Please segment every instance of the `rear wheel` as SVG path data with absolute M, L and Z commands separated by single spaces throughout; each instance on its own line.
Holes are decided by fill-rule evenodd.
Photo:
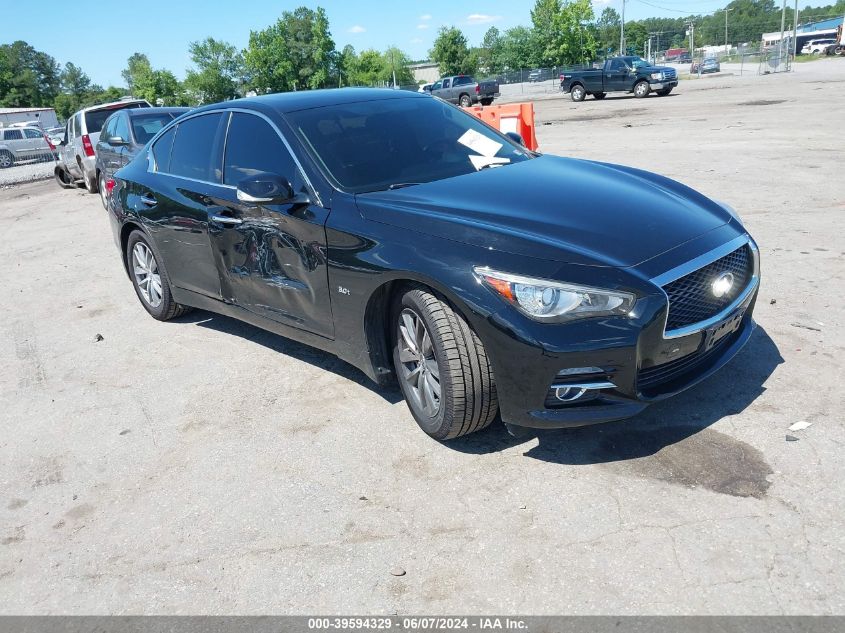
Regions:
M 460 106 L 466 108 L 471 106 L 472 105 L 472 101 L 468 94 L 462 94 L 461 96 L 460 94 L 459 102 Z
M 400 387 L 413 416 L 422 430 L 437 440 L 451 439 L 485 428 L 497 415 L 498 403 L 493 372 L 483 345 L 464 318 L 446 302 L 424 287 L 414 287 L 398 297 L 393 308 L 393 360 Z
M 481 101 L 480 101 L 483 106 L 488 106 L 492 104 L 493 103 L 493 99 L 488 99 L 481 99 Z
M 129 237 L 125 256 L 135 290 L 143 306 L 151 316 L 158 320 L 165 321 L 182 315 L 189 311 L 189 307 L 178 304 L 172 298 L 169 278 L 163 261 L 146 236 L 141 232 L 136 230 Z
M 104 209 L 108 210 L 108 195 L 106 185 L 106 178 L 104 172 L 99 172 L 98 183 L 98 187 L 102 204 L 103 204 Z
M 64 168 L 60 167 L 56 167 L 54 170 L 54 174 L 57 184 L 63 188 L 69 189 L 75 187 L 75 183 Z
M 3 169 L 11 167 L 14 163 L 14 157 L 9 151 L 3 150 L 0 153 L 0 168 L 4 168 Z
M 607 93 L 601 92 L 598 93 L 594 93 L 593 96 L 596 100 L 601 100 L 605 98 Z
M 577 102 L 581 102 L 585 99 L 586 95 L 586 90 L 579 84 L 573 85 L 570 90 L 570 94 L 572 101 Z
M 636 98 L 643 98 L 648 96 L 650 91 L 650 87 L 647 81 L 639 81 L 634 87 L 633 91 Z
M 96 179 L 83 169 L 83 175 L 84 185 L 87 191 L 93 194 L 98 192 L 98 188 L 97 184 Z

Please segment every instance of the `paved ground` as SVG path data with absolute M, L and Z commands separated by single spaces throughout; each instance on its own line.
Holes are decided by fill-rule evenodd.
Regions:
M 628 422 L 515 440 L 498 427 L 458 442 L 439 444 L 423 436 L 395 392 L 375 390 L 360 373 L 331 357 L 228 319 L 201 312 L 168 324 L 147 318 L 124 275 L 98 197 L 46 182 L 0 191 L 0 476 L 0 613 L 433 613 L 845 613 L 842 376 L 844 372 L 843 302 L 844 110 L 845 62 L 813 63 L 814 70 L 747 81 L 730 78 L 688 83 L 670 98 L 618 98 L 574 104 L 561 98 L 538 101 L 539 139 L 544 151 L 621 162 L 666 173 L 736 206 L 761 244 L 765 273 L 757 314 L 760 327 L 745 351 L 718 377 Z M 813 426 L 793 433 L 786 428 L 802 419 Z
M 51 159 L 46 161 L 27 161 L 15 164 L 11 167 L 0 170 L 0 186 L 8 186 L 28 182 L 52 178 L 55 164 Z

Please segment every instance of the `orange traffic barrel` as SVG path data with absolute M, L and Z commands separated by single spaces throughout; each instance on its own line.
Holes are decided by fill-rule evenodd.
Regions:
M 472 106 L 464 109 L 480 119 L 503 133 L 514 132 L 518 133 L 523 139 L 526 147 L 531 150 L 537 150 L 539 146 L 536 138 L 533 103 L 516 103 L 502 105 L 480 106 Z

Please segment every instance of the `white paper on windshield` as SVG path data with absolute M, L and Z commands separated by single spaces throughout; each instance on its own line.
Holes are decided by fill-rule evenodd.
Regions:
M 476 170 L 479 171 L 483 168 L 490 166 L 498 166 L 510 163 L 510 159 L 506 158 L 492 156 L 470 155 L 469 158 Z
M 494 157 L 504 145 L 485 136 L 474 130 L 469 130 L 458 139 L 459 143 L 480 154 L 485 157 Z

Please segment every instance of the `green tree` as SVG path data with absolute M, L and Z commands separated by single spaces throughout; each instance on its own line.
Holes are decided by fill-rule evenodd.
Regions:
M 440 27 L 440 29 L 430 52 L 431 59 L 439 64 L 439 68 L 442 75 L 469 74 L 474 74 L 477 69 L 478 60 L 476 56 L 471 54 L 466 38 L 457 27 Z
M 621 21 L 619 13 L 613 7 L 605 7 L 597 21 L 596 28 L 598 36 L 599 48 L 599 52 L 604 56 L 609 56 L 618 49 L 620 39 Z
M 65 119 L 82 107 L 92 89 L 90 78 L 75 64 L 68 62 L 60 73 L 60 84 L 62 92 L 55 97 L 53 106 L 60 118 Z
M 383 53 L 384 80 L 392 83 L 394 77 L 397 85 L 406 85 L 414 83 L 413 73 L 409 67 L 411 61 L 408 55 L 403 51 L 396 47 L 390 47 Z
M 503 38 L 499 29 L 494 26 L 489 28 L 483 37 L 481 47 L 479 51 L 479 65 L 482 71 L 492 74 L 500 73 L 502 69 L 502 60 Z
M 314 89 L 328 86 L 332 70 L 335 47 L 329 29 L 329 23 L 324 9 L 318 7 L 316 11 L 301 6 L 292 12 L 284 12 L 275 24 L 263 30 L 251 32 L 248 46 L 244 54 L 245 65 L 252 76 L 251 86 L 260 93 L 279 92 L 307 88 Z
M 0 106 L 13 107 L 51 107 L 55 98 L 60 93 L 60 69 L 54 58 L 47 54 L 37 50 L 24 41 L 16 41 L 11 44 L 0 45 Z
M 500 62 L 504 70 L 517 70 L 529 68 L 538 65 L 539 56 L 538 43 L 535 32 L 527 27 L 518 26 L 505 31 L 502 38 Z
M 532 21 L 539 48 L 541 64 L 551 66 L 589 61 L 595 57 L 598 47 L 593 30 L 587 26 L 595 18 L 590 0 L 537 0 L 531 14 Z
M 235 46 L 209 37 L 202 41 L 192 42 L 189 46 L 190 56 L 196 68 L 187 71 L 185 82 L 185 88 L 197 103 L 214 103 L 235 98 L 238 94 L 243 75 L 243 59 Z
M 146 94 L 153 94 L 155 90 L 155 81 L 153 75 L 153 70 L 148 58 L 145 54 L 136 52 L 129 57 L 127 61 L 127 66 L 121 73 L 129 91 L 133 96 L 142 97 Z
M 153 69 L 146 55 L 142 53 L 135 53 L 127 60 L 127 68 L 122 71 L 122 75 L 127 83 L 129 91 L 132 96 L 145 99 L 153 105 L 162 104 L 172 106 L 188 105 L 192 102 L 187 95 L 183 86 L 171 71 L 164 69 Z

